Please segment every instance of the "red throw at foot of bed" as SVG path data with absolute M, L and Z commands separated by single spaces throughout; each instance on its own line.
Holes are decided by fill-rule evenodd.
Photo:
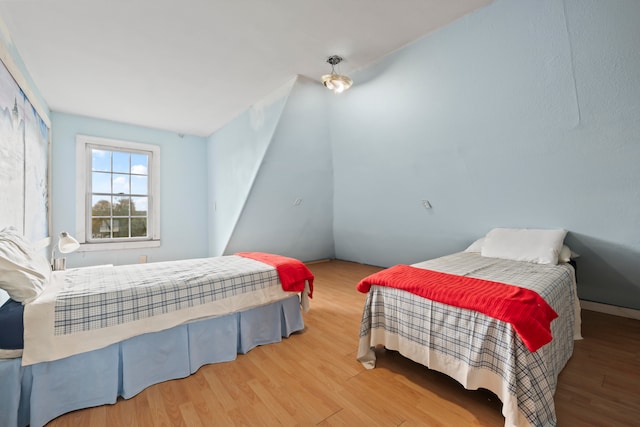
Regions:
M 256 260 L 271 265 L 277 269 L 283 290 L 293 292 L 300 292 L 304 291 L 305 281 L 309 282 L 309 298 L 312 298 L 314 276 L 304 263 L 296 259 L 274 254 L 258 252 L 239 252 L 234 255 Z
M 559 316 L 547 302 L 534 291 L 516 286 L 471 277 L 454 275 L 405 265 L 397 265 L 363 278 L 356 287 L 360 292 L 367 293 L 372 285 L 377 285 L 398 288 L 437 302 L 477 311 L 489 316 L 512 324 L 515 330 L 532 353 L 552 340 L 550 322 Z

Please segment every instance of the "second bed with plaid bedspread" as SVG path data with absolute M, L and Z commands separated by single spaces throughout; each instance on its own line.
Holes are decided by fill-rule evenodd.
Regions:
M 556 424 L 553 396 L 555 392 L 558 375 L 573 352 L 573 339 L 579 337 L 579 310 L 573 268 L 565 264 L 554 266 L 482 257 L 476 253 L 459 253 L 413 265 L 422 268 L 516 285 L 537 292 L 560 315 L 551 325 L 553 341 L 534 352 L 530 352 L 509 324 L 474 311 L 438 303 L 398 289 L 373 285 L 367 296 L 361 323 L 358 358 L 367 368 L 375 367 L 375 346 L 382 345 L 430 368 L 447 374 L 469 389 L 485 388 L 495 393 L 502 400 L 506 426 L 552 426 Z

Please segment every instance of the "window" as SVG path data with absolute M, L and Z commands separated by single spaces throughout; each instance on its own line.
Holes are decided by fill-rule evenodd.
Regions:
M 94 250 L 131 248 L 159 246 L 159 171 L 160 155 L 158 146 L 79 135 L 76 142 L 77 158 L 77 238 L 82 243 L 86 243 L 81 250 Z

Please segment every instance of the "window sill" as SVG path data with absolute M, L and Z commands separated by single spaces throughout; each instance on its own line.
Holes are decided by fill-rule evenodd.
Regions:
M 105 251 L 108 250 L 120 250 L 135 249 L 146 248 L 161 247 L 161 240 L 145 240 L 143 241 L 120 242 L 100 243 L 82 243 L 77 251 L 80 252 Z

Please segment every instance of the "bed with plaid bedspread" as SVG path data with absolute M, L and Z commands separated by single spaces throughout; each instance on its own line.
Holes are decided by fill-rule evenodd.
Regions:
M 358 358 L 366 368 L 375 367 L 375 346 L 381 345 L 390 350 L 396 350 L 408 358 L 452 377 L 468 389 L 485 388 L 495 393 L 502 400 L 506 426 L 555 426 L 556 422 L 553 396 L 555 392 L 558 376 L 573 352 L 573 341 L 580 338 L 580 321 L 574 269 L 569 264 L 545 265 L 483 257 L 476 253 L 462 252 L 412 265 L 421 268 L 515 285 L 536 291 L 560 316 L 551 323 L 553 341 L 534 352 L 529 351 L 510 324 L 487 316 L 478 312 L 438 303 L 398 289 L 373 285 L 367 295 L 361 323 Z
M 258 261 L 234 255 L 218 257 L 130 265 L 93 267 L 54 272 L 52 281 L 39 298 L 25 307 L 25 343 L 22 360 L 23 365 L 55 360 L 104 347 L 137 335 L 163 330 L 188 322 L 209 317 L 220 316 L 287 298 L 296 292 L 283 291 L 276 268 Z

